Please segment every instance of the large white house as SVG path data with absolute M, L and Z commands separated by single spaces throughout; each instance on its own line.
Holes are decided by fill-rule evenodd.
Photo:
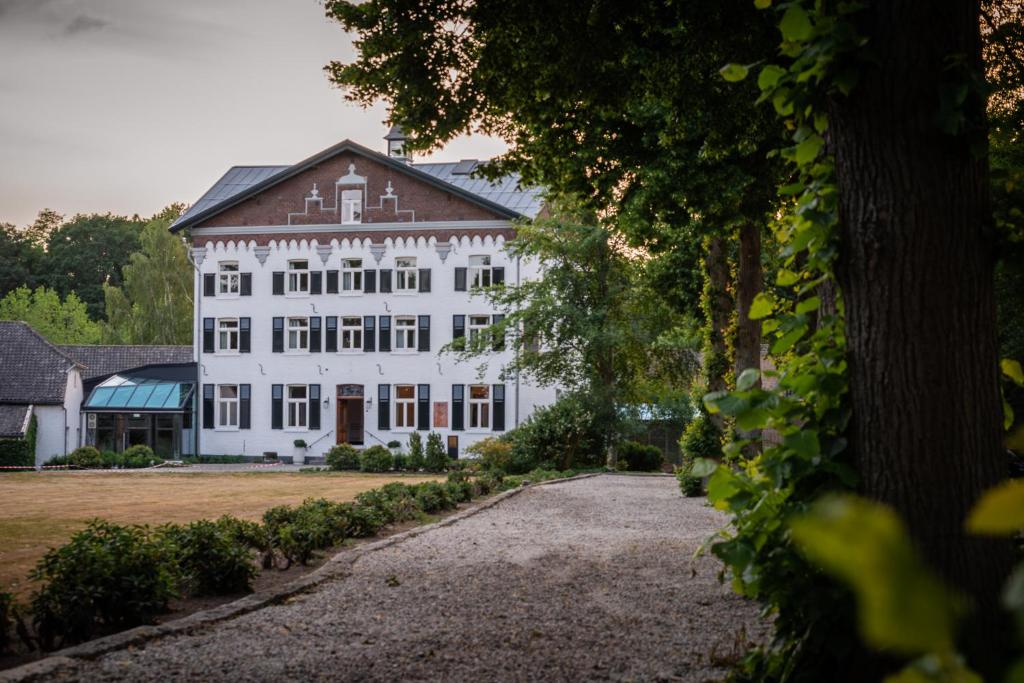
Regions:
M 304 461 L 320 457 L 338 442 L 366 446 L 406 440 L 413 430 L 441 432 L 454 458 L 474 441 L 515 427 L 539 405 L 554 401 L 554 390 L 534 387 L 500 374 L 514 350 L 498 342 L 485 367 L 439 352 L 455 338 L 476 336 L 499 316 L 474 289 L 502 282 L 511 285 L 535 275 L 535 267 L 509 257 L 503 246 L 514 234 L 514 220 L 534 218 L 543 208 L 539 191 L 521 188 L 515 176 L 492 183 L 473 174 L 479 162 L 413 164 L 404 153 L 401 132 L 392 128 L 384 155 L 347 140 L 292 166 L 234 166 L 170 228 L 189 234 L 196 271 L 195 346 L 199 408 L 198 452 L 205 454 L 256 455 L 270 452 Z

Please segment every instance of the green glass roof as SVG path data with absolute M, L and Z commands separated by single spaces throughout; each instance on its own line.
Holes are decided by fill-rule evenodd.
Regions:
M 93 389 L 85 404 L 85 410 L 161 410 L 180 411 L 184 409 L 193 390 L 193 383 L 137 377 L 114 375 Z

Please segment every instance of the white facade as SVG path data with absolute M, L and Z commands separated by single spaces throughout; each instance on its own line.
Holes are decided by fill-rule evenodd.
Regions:
M 268 451 L 302 460 L 321 456 L 346 435 L 356 406 L 361 406 L 365 446 L 397 440 L 405 444 L 412 430 L 439 432 L 452 451 L 451 435 L 457 437 L 457 452 L 461 458 L 467 446 L 484 437 L 502 433 L 494 411 L 504 411 L 504 430 L 511 429 L 528 417 L 535 407 L 555 401 L 554 390 L 529 386 L 513 377 L 501 379 L 501 371 L 514 352 L 512 348 L 462 363 L 440 349 L 454 339 L 456 316 L 464 316 L 464 334 L 470 334 L 471 323 L 494 319 L 485 297 L 472 294 L 471 257 L 490 257 L 489 269 L 500 269 L 508 286 L 536 275 L 534 270 L 506 255 L 503 237 L 454 237 L 439 243 L 437 226 L 375 224 L 379 237 L 351 240 L 344 233 L 358 231 L 365 235 L 369 225 L 302 226 L 300 239 L 288 238 L 288 228 L 199 228 L 194 231 L 196 272 L 195 351 L 199 374 L 200 453 L 255 456 Z M 235 323 L 247 318 L 250 330 L 249 353 L 236 348 Z M 338 408 L 338 391 L 344 384 L 362 388 L 362 401 L 345 399 L 344 416 Z M 402 318 L 412 318 L 416 340 L 412 350 L 398 340 Z M 222 265 L 251 277 L 251 294 L 243 294 L 229 269 L 221 280 Z M 398 272 L 414 258 L 415 286 L 401 292 L 402 276 Z M 289 405 L 290 387 L 305 387 L 306 409 Z M 302 319 L 318 320 L 320 351 L 309 350 L 312 323 L 303 326 Z M 414 387 L 412 425 L 408 425 L 408 404 L 399 409 L 399 394 L 408 394 L 408 386 Z M 338 350 L 327 350 L 329 319 L 337 318 Z M 418 350 L 423 316 L 429 316 L 429 351 Z M 289 285 L 301 286 L 316 277 L 322 293 L 289 292 Z M 429 387 L 429 429 L 421 422 L 423 387 Z M 374 351 L 363 350 L 367 320 L 374 324 Z M 319 429 L 310 425 L 314 389 L 318 387 Z M 390 322 L 390 350 L 380 351 L 383 320 Z M 388 399 L 387 429 L 380 424 L 381 385 Z M 456 269 L 466 268 L 468 291 L 456 291 Z M 284 273 L 285 293 L 274 294 L 274 273 Z M 280 429 L 274 424 L 275 386 L 280 393 Z M 362 261 L 346 281 L 343 260 Z M 329 274 L 337 271 L 338 293 L 327 293 Z M 374 270 L 375 292 L 358 291 L 370 279 L 365 272 Z M 390 271 L 391 292 L 380 293 L 383 271 Z M 275 318 L 284 329 L 279 334 L 280 351 L 274 351 Z M 254 236 L 252 240 L 218 237 L 219 232 Z M 430 292 L 420 291 L 424 271 L 429 271 Z M 260 247 L 256 236 L 263 231 L 274 235 Z M 212 274 L 216 289 L 213 295 L 203 295 Z M 249 385 L 248 409 L 243 408 L 243 385 Z M 305 260 L 310 275 L 293 272 Z M 415 233 L 418 227 L 424 235 L 416 238 L 390 235 Z M 463 403 L 455 401 L 455 387 L 462 387 Z M 345 317 L 362 323 L 345 330 Z M 211 319 L 214 333 L 213 353 L 209 352 Z M 473 226 L 453 222 L 451 227 L 465 230 Z M 463 411 L 461 430 L 453 412 Z M 302 439 L 309 448 L 295 447 L 296 439 Z M 292 351 L 290 341 L 307 348 Z M 248 412 L 248 428 L 244 428 L 243 412 Z
M 83 399 L 83 384 L 78 368 L 73 366 L 66 371 L 67 381 L 64 393 L 64 401 L 62 405 L 37 405 L 32 408 L 37 422 L 35 457 L 35 465 L 41 465 L 56 455 L 67 455 L 81 444 L 81 414 L 80 410 Z

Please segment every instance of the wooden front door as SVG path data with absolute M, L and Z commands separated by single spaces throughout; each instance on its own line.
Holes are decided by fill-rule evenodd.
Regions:
M 336 414 L 336 442 L 360 445 L 364 444 L 364 402 L 362 385 L 337 385 Z

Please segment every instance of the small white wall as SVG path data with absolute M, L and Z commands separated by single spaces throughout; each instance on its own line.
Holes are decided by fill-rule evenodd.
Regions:
M 68 454 L 80 444 L 82 419 L 80 410 L 83 399 L 83 386 L 79 371 L 74 368 L 68 371 L 63 405 L 37 405 L 34 409 L 37 425 L 35 460 L 35 465 L 41 465 L 54 456 Z

